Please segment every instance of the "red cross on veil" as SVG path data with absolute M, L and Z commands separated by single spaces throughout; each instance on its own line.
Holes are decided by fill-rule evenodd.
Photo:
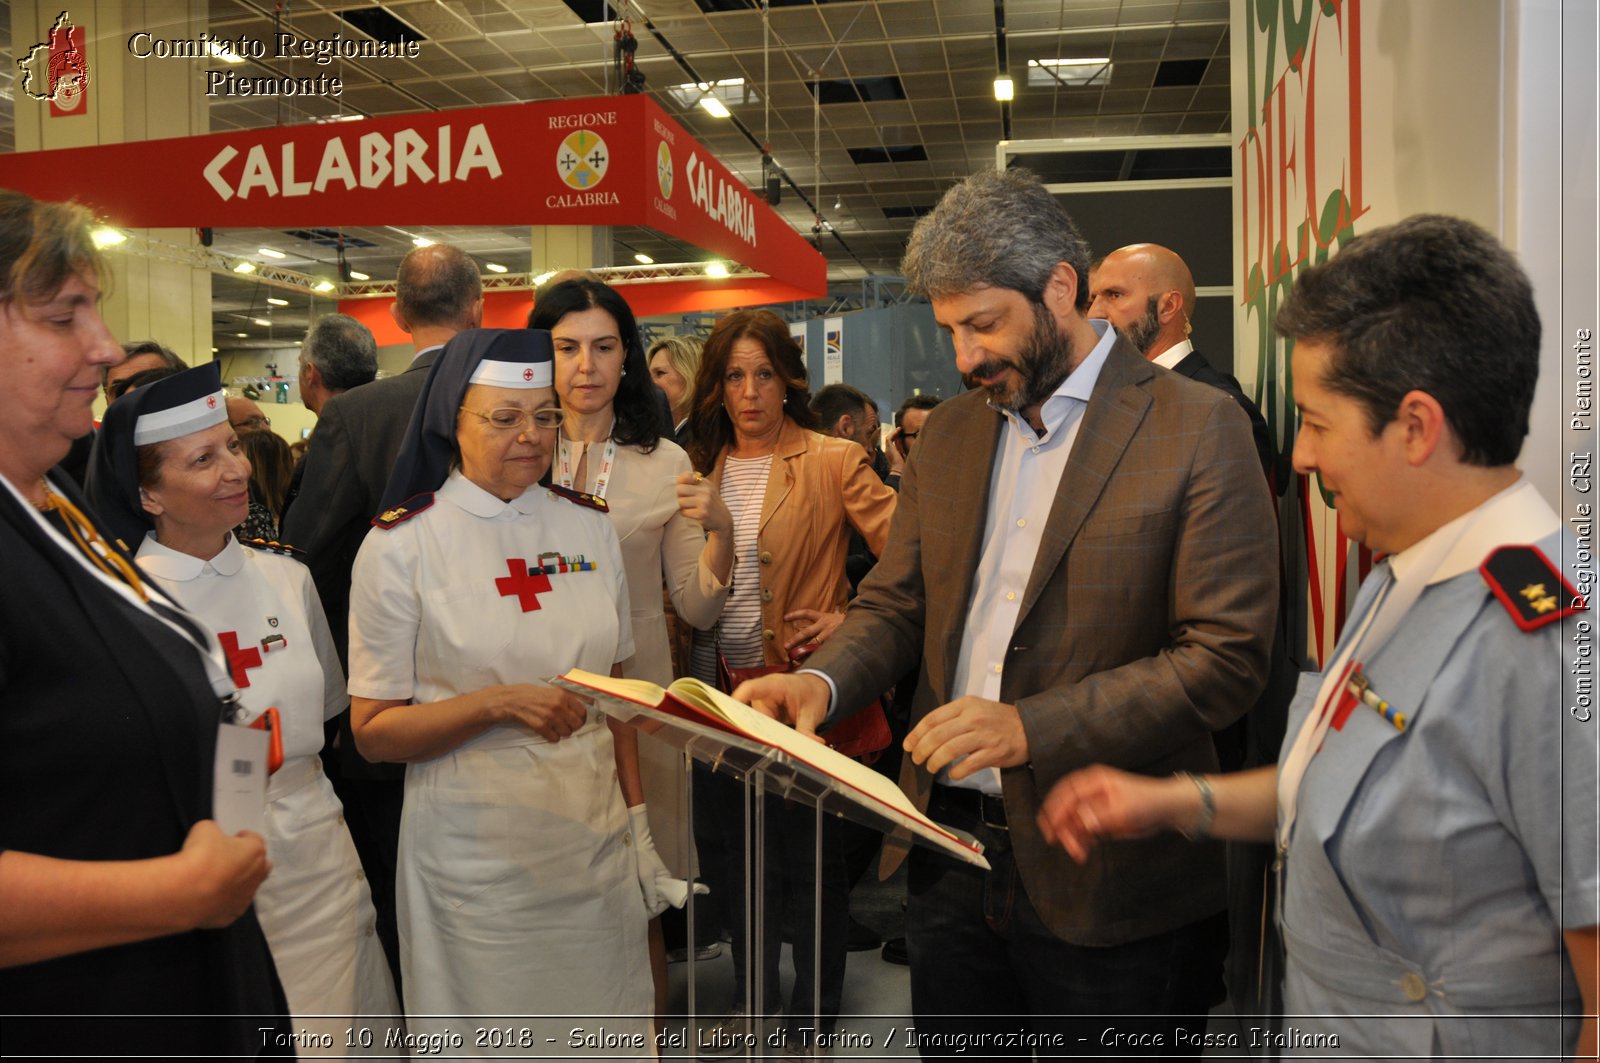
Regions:
M 524 559 L 507 559 L 509 576 L 495 579 L 495 585 L 501 597 L 516 596 L 523 612 L 541 609 L 537 594 L 550 591 L 552 587 L 547 575 L 542 571 L 532 572 Z
M 255 646 L 240 646 L 237 631 L 218 632 L 218 639 L 226 653 L 230 675 L 235 686 L 241 689 L 251 686 L 247 673 L 248 669 L 261 666 L 263 657 Z

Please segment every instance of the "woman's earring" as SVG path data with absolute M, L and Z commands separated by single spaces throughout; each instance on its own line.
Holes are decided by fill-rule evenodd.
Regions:
M 626 376 L 627 371 L 625 365 L 621 370 L 620 376 Z

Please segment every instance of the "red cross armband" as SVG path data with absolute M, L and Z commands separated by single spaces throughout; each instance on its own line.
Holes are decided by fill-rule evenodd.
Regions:
M 1562 576 L 1559 570 L 1538 547 L 1530 545 L 1508 545 L 1497 548 L 1480 566 L 1479 570 L 1490 590 L 1506 609 L 1515 624 L 1524 632 L 1532 632 L 1568 616 L 1587 611 L 1587 601 Z

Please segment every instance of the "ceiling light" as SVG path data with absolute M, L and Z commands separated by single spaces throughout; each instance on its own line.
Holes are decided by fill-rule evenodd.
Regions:
M 321 293 L 327 293 L 335 290 L 335 286 L 331 281 L 323 280 L 313 287 L 313 291 Z
M 412 241 L 415 246 L 420 248 L 434 245 L 434 241 L 428 238 L 421 236 L 414 236 Z
M 242 332 L 234 334 L 239 338 L 248 338 L 248 333 Z
M 702 108 L 715 118 L 729 118 L 731 113 L 724 103 L 719 99 L 713 96 L 705 96 L 699 101 Z
M 286 254 L 273 248 L 261 247 L 257 251 L 264 256 L 276 259 L 286 259 Z
M 352 270 L 350 273 L 350 277 L 355 280 L 362 281 L 366 281 L 370 280 L 370 276 L 368 274 L 361 272 Z
M 266 301 L 271 305 L 276 306 L 288 306 L 289 304 L 288 300 L 272 297 L 268 297 Z
M 211 352 L 214 353 L 218 353 L 219 350 L 220 349 L 214 346 L 212 347 L 211 348 Z
M 834 205 L 834 209 L 838 210 L 842 209 L 842 197 L 837 197 Z
M 654 264 L 655 260 L 649 255 L 642 253 L 637 253 L 633 256 L 638 264 L 645 265 Z
M 708 264 L 705 271 L 706 275 L 715 278 L 723 278 L 729 275 L 727 267 L 724 263 L 715 261 Z
M 532 278 L 532 286 L 535 288 L 539 287 L 555 275 L 557 271 L 551 270 L 540 273 Z
M 508 268 L 500 263 L 488 262 L 485 267 L 490 271 L 499 274 L 503 274 L 508 272 Z
M 241 64 L 245 62 L 244 58 L 229 45 L 220 41 L 210 41 L 207 47 L 207 52 L 210 58 L 231 64 Z
M 251 323 L 265 327 L 271 327 L 271 320 L 260 318 L 253 318 Z
M 253 273 L 256 269 L 255 263 L 247 261 L 241 261 L 232 268 L 235 273 L 245 274 Z
M 100 227 L 93 230 L 92 235 L 92 242 L 96 248 L 102 249 L 120 244 L 126 241 L 127 235 L 112 227 Z
M 1000 76 L 994 80 L 993 84 L 995 100 L 1002 102 L 1007 102 L 1014 99 L 1014 82 L 1010 76 Z

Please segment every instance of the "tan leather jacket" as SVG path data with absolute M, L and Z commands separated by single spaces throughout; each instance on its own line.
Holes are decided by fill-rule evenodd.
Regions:
M 849 594 L 844 570 L 851 526 L 861 533 L 875 555 L 882 556 L 897 494 L 881 481 L 868 462 L 865 450 L 853 441 L 824 436 L 802 428 L 786 417 L 777 443 L 763 501 L 758 540 L 761 567 L 762 631 L 766 663 L 784 663 L 784 644 L 803 626 L 783 621 L 784 614 L 796 609 L 843 610 Z M 710 478 L 720 486 L 728 449 L 719 454 Z

